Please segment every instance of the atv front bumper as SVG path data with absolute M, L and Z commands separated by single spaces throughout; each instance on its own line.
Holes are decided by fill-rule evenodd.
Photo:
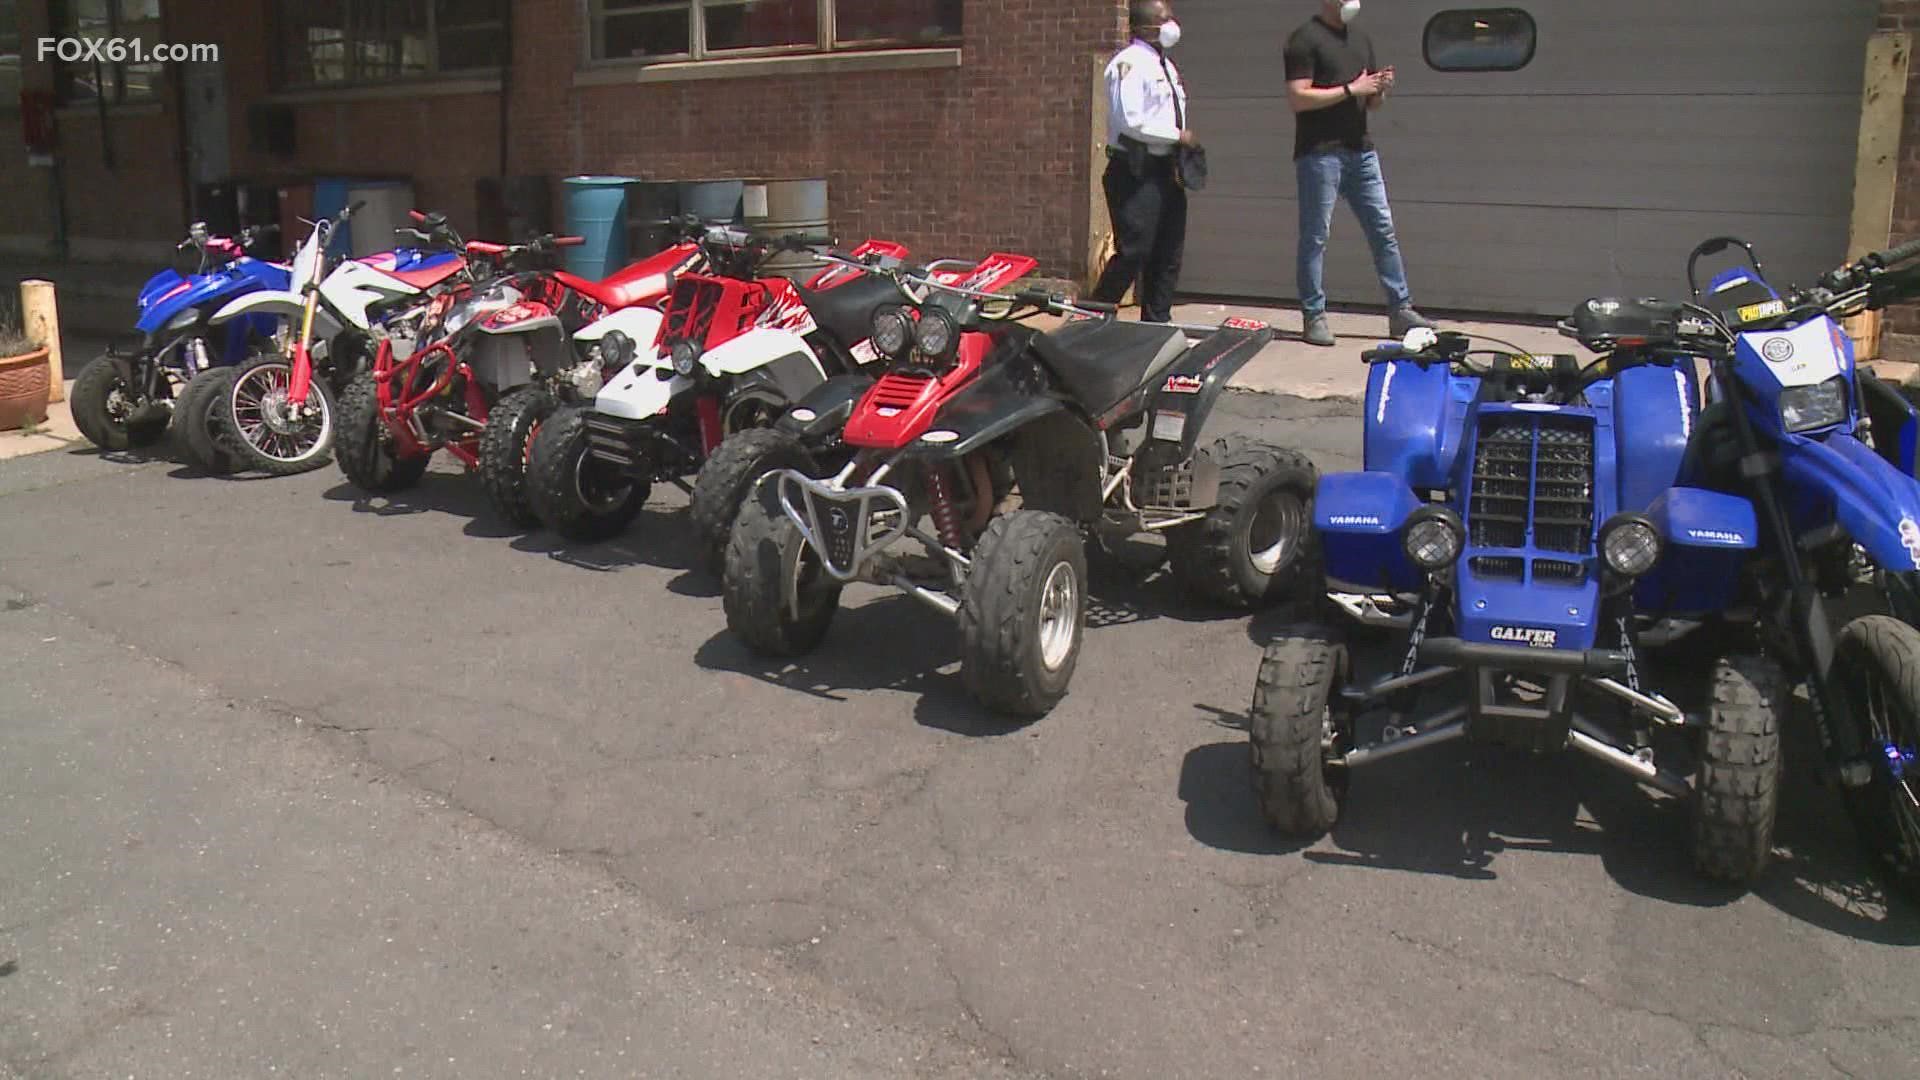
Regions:
M 794 470 L 781 470 L 771 475 L 783 512 L 794 523 L 829 575 L 841 582 L 856 580 L 873 555 L 908 533 L 908 503 L 902 491 L 883 485 L 844 487 L 840 479 L 818 480 Z

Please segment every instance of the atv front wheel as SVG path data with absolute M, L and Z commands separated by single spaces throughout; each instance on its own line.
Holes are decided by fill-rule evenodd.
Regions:
M 1043 716 L 1065 696 L 1077 663 L 1086 621 L 1086 555 L 1081 532 L 1069 518 L 1052 513 L 1022 510 L 993 519 L 973 551 L 958 614 L 962 636 L 962 679 L 977 699 L 994 710 L 1029 717 Z
M 528 488 L 529 466 L 532 445 L 545 420 L 553 414 L 558 404 L 551 393 L 542 386 L 526 386 L 507 394 L 489 413 L 478 447 L 478 470 L 482 484 L 496 513 L 510 524 L 523 528 L 537 526 L 541 521 L 530 502 Z
M 586 423 L 590 410 L 584 405 L 562 406 L 549 415 L 532 441 L 526 487 L 530 508 L 538 520 L 570 541 L 589 543 L 607 540 L 621 534 L 641 511 L 650 493 L 651 483 L 626 476 L 614 465 L 591 454 Z
M 324 465 L 332 452 L 337 408 L 332 389 L 317 371 L 310 380 L 306 401 L 297 411 L 289 400 L 293 365 L 282 356 L 264 352 L 246 361 L 233 373 L 222 416 L 218 418 L 233 436 L 232 443 L 242 467 L 277 477 L 309 472 Z
M 221 407 L 232 385 L 233 369 L 229 367 L 216 367 L 197 374 L 176 401 L 170 426 L 172 435 L 188 463 L 210 475 L 223 475 L 233 472 L 239 465 L 226 425 L 220 422 Z
M 1351 720 L 1340 694 L 1352 674 L 1348 649 L 1330 629 L 1315 624 L 1285 631 L 1265 648 L 1249 715 L 1250 753 L 1255 790 L 1262 814 L 1274 829 L 1290 837 L 1306 839 L 1320 836 L 1335 826 L 1346 795 L 1346 770 L 1332 765 L 1329 756 L 1352 737 Z
M 1913 900 L 1920 901 L 1920 755 L 1920 632 L 1891 616 L 1865 616 L 1848 623 L 1839 636 L 1834 667 L 1834 681 L 1845 693 L 1849 715 L 1840 721 L 1855 724 L 1871 758 L 1872 777 L 1864 787 L 1844 789 L 1846 805 L 1863 846 L 1895 887 Z
M 392 438 L 381 419 L 375 378 L 370 372 L 355 377 L 340 399 L 337 422 L 335 456 L 343 473 L 351 484 L 367 493 L 386 494 L 412 487 L 418 483 L 428 468 L 431 456 L 427 454 L 404 458 L 395 455 Z
M 816 461 L 798 437 L 773 428 L 761 427 L 737 431 L 718 445 L 697 474 L 690 499 L 689 511 L 703 567 L 717 577 L 723 573 L 728 540 L 735 518 L 755 481 L 775 469 L 793 469 L 815 476 Z
M 1238 437 L 1225 437 L 1205 451 L 1220 468 L 1219 496 L 1203 519 L 1170 530 L 1167 537 L 1172 574 L 1194 595 L 1231 608 L 1246 609 L 1286 599 L 1298 586 L 1310 582 L 1317 567 L 1317 542 L 1311 527 L 1311 506 L 1319 472 L 1307 456 Z
M 740 507 L 730 534 L 723 572 L 723 603 L 729 628 L 757 654 L 792 658 L 812 651 L 824 637 L 837 610 L 842 588 L 825 570 L 817 555 L 782 509 L 772 485 L 764 485 Z
M 118 451 L 152 444 L 165 435 L 169 418 L 124 380 L 112 357 L 103 354 L 87 363 L 79 372 L 70 395 L 70 410 L 76 426 L 87 439 L 101 449 Z
M 1746 886 L 1757 880 L 1770 859 L 1777 808 L 1780 771 L 1780 715 L 1788 706 L 1789 686 L 1778 664 L 1758 654 L 1733 654 L 1720 658 L 1712 670 L 1710 705 L 1697 768 L 1692 833 L 1693 862 L 1701 873 L 1716 880 Z

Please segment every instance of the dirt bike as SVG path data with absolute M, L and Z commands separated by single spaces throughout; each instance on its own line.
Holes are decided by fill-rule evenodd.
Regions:
M 995 711 L 1030 717 L 1047 713 L 1066 694 L 1081 648 L 1087 607 L 1085 536 L 1094 531 L 1166 533 L 1175 573 L 1193 592 L 1243 608 L 1288 595 L 1299 576 L 1315 470 L 1304 456 L 1233 438 L 1199 446 L 1200 430 L 1231 376 L 1273 337 L 1267 325 L 1238 319 L 1209 329 L 1120 322 L 1110 305 L 1074 304 L 1032 289 L 1010 296 L 908 270 L 894 274 L 909 303 L 876 314 L 872 337 L 893 367 L 849 404 L 844 387 L 803 398 L 794 413 L 846 417 L 841 437 L 855 455 L 831 477 L 787 467 L 769 472 L 742 506 L 731 533 L 723 578 L 728 627 L 758 653 L 785 657 L 809 652 L 824 638 L 846 582 L 891 584 L 959 622 L 964 683 L 978 700 Z M 1065 326 L 1043 334 L 1014 320 L 1041 313 L 1071 318 Z
M 664 313 L 618 313 L 580 333 L 582 340 L 596 335 L 615 377 L 591 401 L 559 409 L 534 439 L 529 468 L 532 503 L 542 522 L 571 540 L 604 540 L 623 531 L 639 512 L 655 482 L 670 482 L 693 493 L 691 512 L 702 547 L 720 548 L 739 492 L 689 488 L 684 477 L 701 469 L 716 446 L 730 433 L 763 427 L 784 413 L 790 403 L 835 373 L 849 372 L 874 353 L 865 340 L 874 307 L 899 295 L 889 279 L 832 265 L 801 284 L 757 272 L 769 255 L 806 247 L 797 237 L 776 242 L 724 227 L 709 229 L 702 240 L 711 261 L 706 271 L 679 275 Z M 876 265 L 897 265 L 908 253 L 898 245 L 871 240 L 857 250 Z

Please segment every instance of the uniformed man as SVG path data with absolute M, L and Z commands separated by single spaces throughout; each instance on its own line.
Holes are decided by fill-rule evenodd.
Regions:
M 1188 198 L 1176 175 L 1175 147 L 1199 145 L 1187 125 L 1186 94 L 1178 73 L 1165 53 L 1179 42 L 1180 30 L 1167 0 L 1133 0 L 1129 8 L 1132 41 L 1113 58 L 1104 72 L 1109 102 L 1109 163 L 1102 180 L 1117 246 L 1092 295 L 1096 301 L 1119 303 L 1131 285 L 1137 288 L 1143 322 L 1169 322 L 1184 247 Z

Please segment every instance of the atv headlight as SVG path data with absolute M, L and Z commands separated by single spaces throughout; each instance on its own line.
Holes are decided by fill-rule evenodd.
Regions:
M 618 330 L 613 330 L 606 333 L 599 342 L 600 355 L 603 366 L 612 369 L 622 368 L 632 361 L 634 354 L 634 342 L 629 336 Z
M 882 354 L 891 357 L 897 357 L 906 352 L 913 340 L 913 327 L 904 310 L 897 307 L 888 307 L 876 312 L 873 318 L 871 340 L 875 349 Z
M 696 371 L 701 353 L 697 343 L 689 339 L 680 339 L 672 345 L 670 355 L 675 372 L 683 377 L 691 377 Z
M 1787 432 L 1795 433 L 1834 425 L 1846 420 L 1848 413 L 1844 377 L 1837 376 L 1816 386 L 1795 387 L 1783 390 L 1778 399 L 1782 424 Z
M 1410 561 L 1423 571 L 1433 573 L 1451 565 L 1458 557 L 1464 545 L 1465 531 L 1458 515 L 1446 507 L 1430 506 L 1416 511 L 1409 518 L 1402 531 L 1403 550 Z
M 1650 521 L 1639 515 L 1621 514 L 1609 519 L 1599 533 L 1599 546 L 1605 564 L 1615 574 L 1631 579 L 1643 576 L 1656 565 L 1662 550 L 1662 539 Z
M 946 359 L 957 341 L 959 334 L 958 325 L 951 314 L 941 308 L 923 308 L 915 328 L 915 342 L 919 352 L 929 359 Z

